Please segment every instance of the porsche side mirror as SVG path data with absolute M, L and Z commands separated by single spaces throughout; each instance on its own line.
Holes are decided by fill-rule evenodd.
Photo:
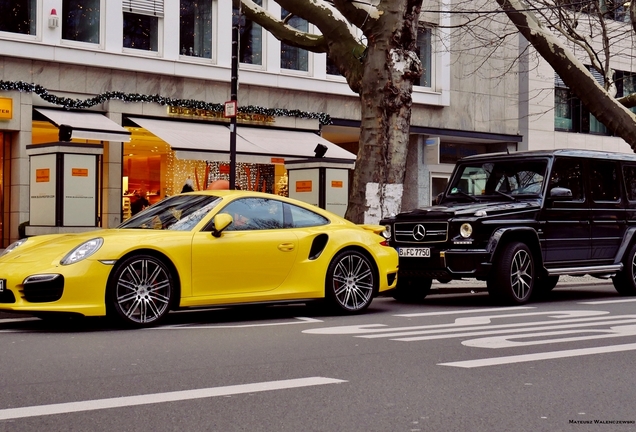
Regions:
M 220 237 L 222 231 L 226 229 L 229 225 L 233 223 L 233 219 L 231 215 L 222 213 L 215 216 L 213 220 L 213 226 L 214 228 L 211 234 L 215 237 Z

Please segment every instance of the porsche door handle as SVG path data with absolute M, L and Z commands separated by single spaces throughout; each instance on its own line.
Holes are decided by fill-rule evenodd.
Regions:
M 289 252 L 294 250 L 295 246 L 293 243 L 283 243 L 278 245 L 278 249 L 284 252 Z

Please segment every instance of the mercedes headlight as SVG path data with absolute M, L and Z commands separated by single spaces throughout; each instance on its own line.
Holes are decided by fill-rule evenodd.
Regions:
M 96 252 L 102 246 L 103 242 L 103 238 L 94 238 L 83 243 L 75 248 L 64 257 L 60 262 L 63 265 L 69 265 L 80 261 L 90 256 Z
M 460 233 L 461 237 L 465 238 L 469 238 L 472 234 L 473 230 L 472 226 L 468 223 L 463 223 L 460 227 Z

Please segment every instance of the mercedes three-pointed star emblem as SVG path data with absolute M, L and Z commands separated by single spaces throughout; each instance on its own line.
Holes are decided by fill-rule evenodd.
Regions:
M 426 234 L 426 230 L 423 224 L 417 224 L 414 228 L 412 232 L 413 234 L 413 238 L 417 241 L 419 241 L 423 240 Z

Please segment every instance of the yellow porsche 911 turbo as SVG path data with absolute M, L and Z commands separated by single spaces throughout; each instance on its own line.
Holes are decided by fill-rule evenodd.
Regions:
M 356 225 L 332 213 L 300 201 L 264 193 L 226 190 L 194 192 L 169 197 L 137 214 L 115 229 L 103 229 L 77 234 L 62 234 L 35 236 L 15 242 L 6 249 L 0 259 L 0 311 L 27 312 L 41 317 L 54 313 L 90 316 L 113 316 L 129 326 L 144 327 L 157 324 L 172 310 L 223 305 L 296 302 L 324 299 L 338 311 L 352 313 L 364 311 L 377 294 L 395 288 L 398 263 L 397 253 L 380 234 L 384 228 L 377 225 Z

